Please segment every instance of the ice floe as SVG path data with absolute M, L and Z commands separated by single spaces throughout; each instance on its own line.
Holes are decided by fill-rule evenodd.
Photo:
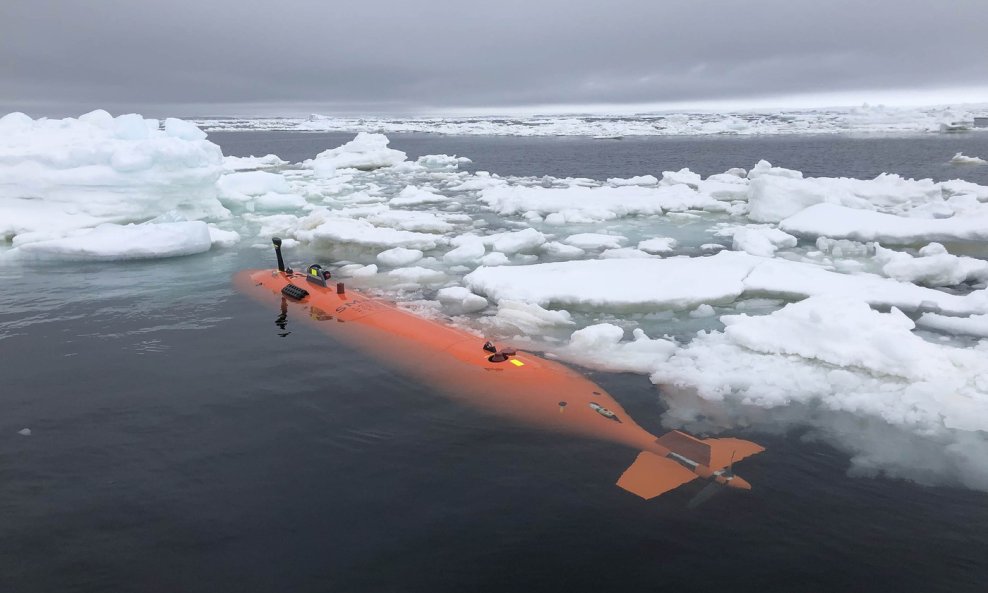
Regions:
M 874 306 L 884 307 L 893 306 L 912 311 L 934 306 L 945 312 L 960 314 L 988 312 L 988 295 L 983 290 L 962 297 L 871 274 L 842 274 L 814 265 L 791 261 L 758 257 L 732 251 L 723 251 L 710 257 L 679 257 L 660 259 L 599 259 L 492 268 L 480 267 L 463 278 L 469 288 L 496 301 L 504 299 L 530 302 L 542 305 L 613 311 L 636 311 L 662 309 L 685 310 L 704 304 L 731 303 L 743 295 L 795 298 L 824 295 L 857 297 Z
M 139 223 L 167 214 L 176 220 L 221 219 L 230 215 L 217 199 L 217 181 L 223 172 L 223 157 L 219 147 L 205 140 L 205 134 L 191 123 L 171 119 L 161 122 L 130 114 L 114 117 L 104 111 L 94 111 L 77 118 L 34 120 L 21 113 L 12 113 L 0 118 L 0 237 L 9 240 L 26 233 L 42 232 L 53 238 L 105 223 Z
M 26 242 L 15 242 L 15 248 L 7 255 L 38 259 L 100 261 L 162 258 L 189 255 L 208 251 L 213 243 L 213 231 L 202 221 L 189 222 L 148 223 L 137 225 L 120 225 L 108 223 L 89 229 L 76 230 L 63 237 Z M 233 237 L 222 231 L 215 236 L 218 243 L 229 244 Z
M 946 218 L 914 218 L 828 203 L 822 203 L 808 207 L 782 220 L 779 226 L 784 231 L 798 236 L 838 238 L 865 242 L 870 241 L 899 245 L 914 245 L 927 242 L 980 241 L 988 240 L 988 208 L 962 216 Z
M 396 165 L 405 161 L 407 156 L 404 152 L 388 148 L 389 141 L 387 137 L 382 134 L 361 132 L 351 141 L 337 148 L 329 149 L 318 154 L 311 164 L 317 176 L 330 177 L 336 174 L 337 169 L 348 169 L 369 170 Z

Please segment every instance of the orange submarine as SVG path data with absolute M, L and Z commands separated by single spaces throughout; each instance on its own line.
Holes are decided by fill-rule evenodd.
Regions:
M 301 312 L 339 340 L 454 398 L 489 412 L 542 428 L 618 443 L 641 452 L 616 482 L 618 486 L 647 500 L 701 477 L 711 481 L 688 504 L 693 508 L 725 488 L 751 490 L 751 484 L 733 473 L 733 463 L 765 449 L 754 442 L 733 438 L 700 439 L 676 430 L 657 437 L 640 427 L 605 390 L 571 368 L 536 355 L 511 348 L 499 348 L 469 332 L 402 310 L 391 304 L 350 291 L 343 284 L 330 281 L 331 273 L 318 265 L 309 266 L 304 274 L 285 267 L 279 238 L 273 238 L 279 269 L 242 271 L 235 276 L 236 287 L 262 301 L 281 304 L 283 317 L 290 307 Z

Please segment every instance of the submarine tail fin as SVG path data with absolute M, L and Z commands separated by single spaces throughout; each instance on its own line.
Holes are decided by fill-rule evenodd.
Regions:
M 634 463 L 624 472 L 617 482 L 618 486 L 647 500 L 669 491 L 698 477 L 697 475 L 674 461 L 643 450 L 638 456 Z
M 764 451 L 764 447 L 752 442 L 735 438 L 717 438 L 713 439 L 704 439 L 703 442 L 709 444 L 711 453 L 708 465 L 713 471 L 730 467 L 735 462 Z

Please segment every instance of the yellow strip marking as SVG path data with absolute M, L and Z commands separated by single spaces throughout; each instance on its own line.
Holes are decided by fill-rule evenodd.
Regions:
M 510 362 L 516 366 L 520 367 L 525 365 L 524 364 L 524 363 L 519 360 L 515 359 L 511 359 Z

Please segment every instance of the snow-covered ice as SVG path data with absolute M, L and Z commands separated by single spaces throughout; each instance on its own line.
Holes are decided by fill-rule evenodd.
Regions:
M 913 245 L 933 241 L 939 242 L 968 241 L 982 242 L 988 240 L 988 208 L 968 215 L 945 218 L 915 218 L 828 203 L 820 203 L 804 209 L 782 220 L 779 226 L 784 231 L 798 236 L 848 239 L 865 242 L 870 241 L 900 245 Z
M 132 114 L 115 117 L 104 111 L 95 111 L 76 118 L 34 120 L 21 113 L 12 113 L 0 118 L 0 237 L 10 240 L 27 233 L 45 233 L 50 240 L 105 223 L 123 224 L 144 222 L 167 214 L 175 220 L 221 219 L 230 215 L 217 199 L 217 181 L 223 172 L 223 157 L 219 147 L 205 140 L 205 134 L 191 123 L 170 119 L 163 123 Z

